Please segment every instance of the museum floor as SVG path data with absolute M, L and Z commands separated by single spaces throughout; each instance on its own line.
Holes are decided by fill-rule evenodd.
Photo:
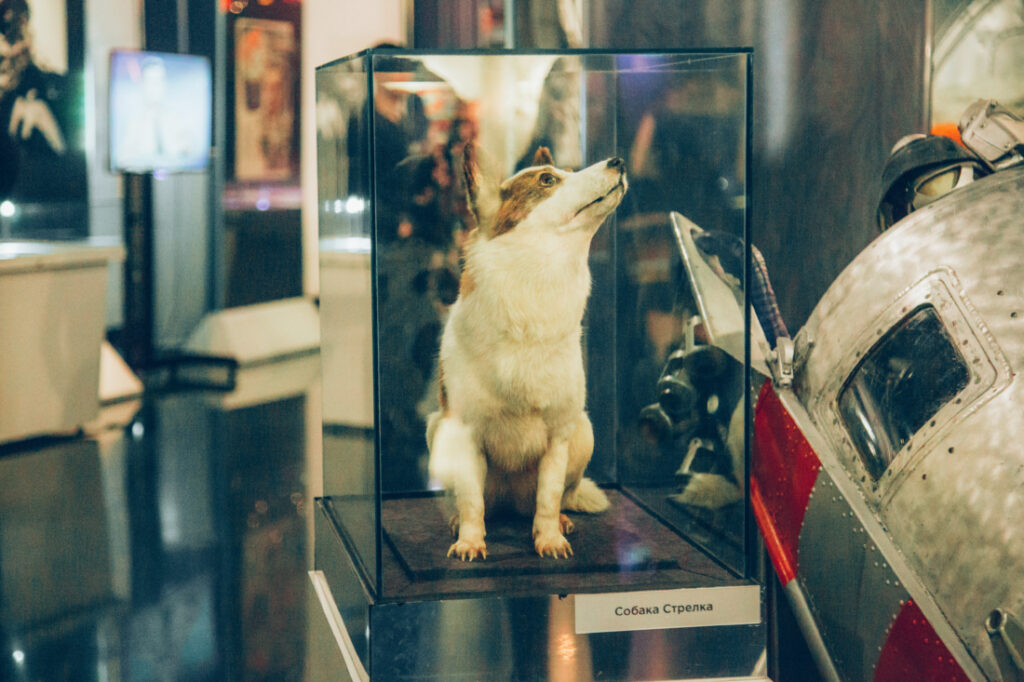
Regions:
M 300 680 L 306 676 L 309 625 L 314 612 L 307 593 L 307 571 L 312 563 L 313 497 L 321 492 L 319 359 L 314 355 L 241 372 L 235 391 L 172 391 L 147 396 L 142 401 L 111 406 L 102 417 L 114 425 L 82 437 L 39 440 L 0 447 L 0 680 Z

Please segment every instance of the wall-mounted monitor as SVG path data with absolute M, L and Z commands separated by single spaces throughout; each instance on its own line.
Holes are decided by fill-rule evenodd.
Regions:
M 111 52 L 109 99 L 109 157 L 111 170 L 117 172 L 177 172 L 202 170 L 208 165 L 211 145 L 212 91 L 210 60 L 206 57 L 182 54 L 121 50 Z

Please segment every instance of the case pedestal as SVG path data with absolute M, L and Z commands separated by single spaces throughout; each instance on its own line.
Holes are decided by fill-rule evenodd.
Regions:
M 314 302 L 303 298 L 292 298 L 217 311 L 206 315 L 190 336 L 185 346 L 187 352 L 199 355 L 234 359 L 241 367 L 282 358 L 316 351 L 320 345 L 319 316 Z
M 627 572 L 573 570 L 570 564 L 544 559 L 545 572 L 532 574 L 525 565 L 507 573 L 495 564 L 518 559 L 488 557 L 494 568 L 486 569 L 452 560 L 446 576 L 410 565 L 393 538 L 387 538 L 383 571 L 405 571 L 409 576 L 396 595 L 374 597 L 354 564 L 331 511 L 330 501 L 321 500 L 316 520 L 316 570 L 311 576 L 324 616 L 322 627 L 333 627 L 337 648 L 331 656 L 356 658 L 347 667 L 356 680 L 363 670 L 375 680 L 550 679 L 574 680 L 721 679 L 763 680 L 766 631 L 761 588 L 735 577 L 690 547 L 697 555 L 673 568 L 652 565 Z M 666 627 L 666 620 L 684 614 L 690 626 Z M 443 535 L 434 544 L 442 558 L 449 539 Z M 615 495 L 613 504 L 629 507 L 623 496 Z M 613 558 L 621 545 L 604 548 Z M 384 583 L 400 585 L 393 574 Z
M 101 345 L 104 338 L 108 264 L 125 259 L 123 247 L 92 242 L 69 242 L 11 241 L 0 243 L 0 375 L 0 443 L 38 436 L 65 434 L 76 431 L 97 417 L 99 411 L 100 367 Z

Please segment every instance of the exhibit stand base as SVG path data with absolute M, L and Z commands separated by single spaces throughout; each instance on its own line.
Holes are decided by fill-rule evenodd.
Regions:
M 108 264 L 124 259 L 123 247 L 97 242 L 0 241 L 0 411 L 0 443 L 44 436 L 74 434 L 99 415 L 100 349 L 104 335 Z
M 101 406 L 142 397 L 144 386 L 142 382 L 112 345 L 106 341 L 101 343 L 99 386 L 99 398 Z
M 353 682 L 364 682 L 370 679 L 356 652 L 325 577 L 322 571 L 309 571 L 308 598 L 310 618 L 309 647 L 304 679 L 310 682 L 337 682 L 344 679 Z
M 623 510 L 601 522 L 591 515 L 578 521 L 574 560 L 540 559 L 502 545 L 508 531 L 497 524 L 487 537 L 494 545 L 486 560 L 465 563 L 443 556 L 451 540 L 444 534 L 428 543 L 434 550 L 429 557 L 416 556 L 417 535 L 427 527 L 414 527 L 406 539 L 382 526 L 382 570 L 375 588 L 350 548 L 353 541 L 339 524 L 330 498 L 320 500 L 316 521 L 316 570 L 310 574 L 311 589 L 317 600 L 318 642 L 332 641 L 330 655 L 352 680 L 599 679 L 636 680 L 763 680 L 767 635 L 762 588 L 723 569 L 696 551 L 691 565 L 683 559 L 674 566 L 658 555 L 678 548 L 667 535 L 651 540 L 651 557 L 623 557 L 630 547 L 627 532 L 620 543 L 606 544 L 605 534 L 645 525 L 624 495 L 610 490 L 613 507 Z M 382 501 L 382 516 L 410 511 L 409 523 L 422 523 L 430 496 Z M 624 558 L 626 571 L 608 567 Z M 525 521 L 527 544 L 530 520 Z M 585 557 L 599 552 L 604 558 Z
M 311 300 L 304 298 L 291 298 L 270 302 L 221 310 L 206 315 L 186 342 L 184 350 L 191 355 L 232 359 L 240 366 L 251 365 L 293 355 L 317 351 L 320 345 L 320 326 L 318 309 Z

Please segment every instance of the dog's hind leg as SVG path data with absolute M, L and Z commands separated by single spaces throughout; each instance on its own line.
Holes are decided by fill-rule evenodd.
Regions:
M 566 490 L 572 488 L 580 481 L 591 458 L 594 448 L 594 439 L 592 426 L 588 416 L 585 412 L 581 412 L 578 417 L 569 441 L 568 459 L 565 486 Z
M 458 536 L 456 541 L 449 549 L 447 555 L 470 561 L 477 557 L 486 558 L 484 514 L 484 485 L 487 468 L 486 460 L 474 440 L 471 429 L 453 415 L 440 418 L 433 430 L 429 466 L 431 476 L 437 479 L 454 493 L 458 519 Z
M 569 454 L 565 485 L 561 508 L 565 510 L 593 513 L 603 511 L 608 508 L 609 504 L 606 494 L 592 481 L 583 475 L 593 453 L 594 441 L 591 423 L 586 413 L 581 413 L 569 442 Z
M 540 460 L 538 471 L 537 500 L 533 526 L 535 549 L 539 555 L 566 558 L 572 554 L 571 546 L 562 533 L 560 518 L 561 504 L 569 456 L 569 443 L 567 439 L 561 439 L 552 443 L 548 450 Z

